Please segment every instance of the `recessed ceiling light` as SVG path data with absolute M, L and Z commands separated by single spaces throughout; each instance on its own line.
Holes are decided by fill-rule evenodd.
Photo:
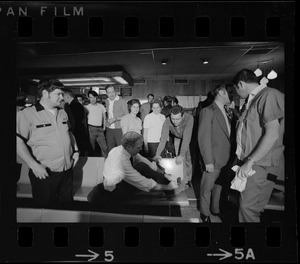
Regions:
M 203 64 L 208 64 L 208 60 L 207 59 L 203 59 Z
M 163 59 L 161 63 L 163 64 L 161 65 L 167 65 L 167 59 Z

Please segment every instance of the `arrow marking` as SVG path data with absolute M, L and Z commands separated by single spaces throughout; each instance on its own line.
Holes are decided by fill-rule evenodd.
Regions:
M 232 253 L 226 251 L 220 248 L 218 249 L 224 253 L 208 253 L 207 256 L 218 256 L 223 257 L 218 260 L 222 260 L 232 256 Z
M 77 254 L 74 256 L 79 257 L 88 257 L 91 258 L 87 260 L 90 261 L 91 261 L 96 259 L 99 255 L 99 254 L 90 250 L 87 250 L 93 255 L 85 255 L 81 254 L 83 255 Z

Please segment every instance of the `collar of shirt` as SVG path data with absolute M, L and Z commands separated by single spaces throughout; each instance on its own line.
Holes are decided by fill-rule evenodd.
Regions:
M 112 100 L 108 98 L 111 104 L 112 103 L 113 103 L 117 100 L 119 100 L 119 96 L 117 94 L 116 97 Z
M 260 91 L 266 87 L 266 84 L 262 84 L 258 86 L 249 94 L 249 96 L 247 104 L 247 110 L 248 108 L 248 107 L 251 101 L 255 96 L 256 94 L 260 92 Z
M 129 159 L 131 158 L 131 154 L 122 146 L 121 151 L 124 156 Z

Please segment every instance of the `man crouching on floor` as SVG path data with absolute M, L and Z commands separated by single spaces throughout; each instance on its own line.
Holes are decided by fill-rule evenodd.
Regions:
M 122 201 L 122 199 L 133 197 L 133 195 L 141 190 L 146 192 L 155 191 L 168 191 L 173 190 L 178 187 L 176 181 L 170 181 L 166 178 L 170 178 L 170 174 L 165 174 L 158 169 L 156 163 L 150 161 L 139 154 L 139 153 L 143 146 L 143 138 L 141 134 L 133 131 L 128 131 L 123 137 L 121 141 L 121 145 L 114 148 L 110 151 L 104 165 L 103 176 L 103 182 L 95 187 L 88 196 L 88 200 L 93 203 L 103 202 L 107 198 L 117 201 Z

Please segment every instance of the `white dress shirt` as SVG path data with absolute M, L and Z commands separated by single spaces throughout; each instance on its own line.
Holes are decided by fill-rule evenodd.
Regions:
M 114 100 L 110 100 L 108 97 L 109 102 L 108 117 L 109 119 L 114 118 L 113 112 L 114 102 L 117 100 L 119 100 L 119 96 L 117 94 Z M 115 123 L 112 123 L 109 127 L 109 128 L 114 129 L 115 129 Z
M 131 156 L 125 149 L 122 145 L 121 145 L 112 149 L 109 154 L 105 161 L 103 173 L 104 180 L 103 185 L 104 183 L 104 189 L 109 191 L 113 191 L 118 183 L 123 180 L 137 188 L 143 191 L 149 192 L 156 184 L 156 183 L 153 179 L 149 179 L 142 175 L 136 170 L 133 167 L 130 160 Z M 132 158 L 134 164 L 141 161 L 147 164 L 153 169 L 155 169 L 155 165 L 150 162 L 150 161 L 143 157 L 139 154 Z

